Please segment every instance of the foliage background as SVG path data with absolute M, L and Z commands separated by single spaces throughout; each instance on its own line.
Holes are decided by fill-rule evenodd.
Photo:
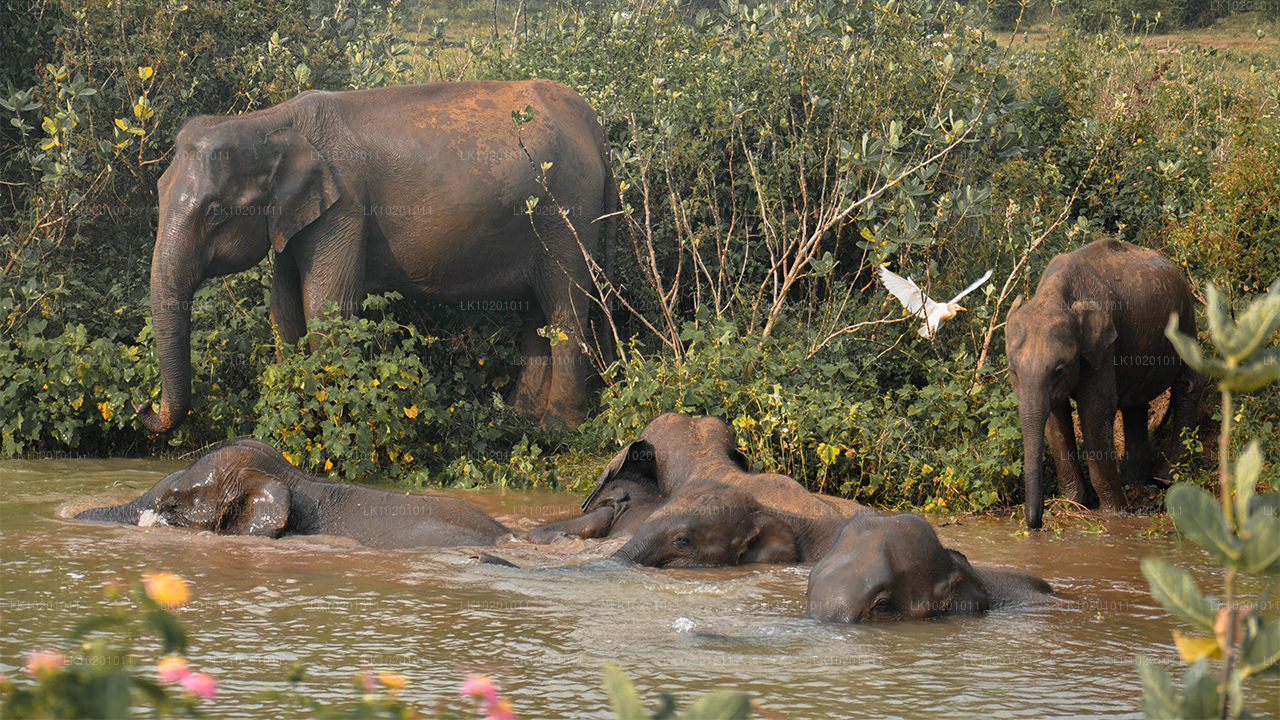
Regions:
M 226 436 L 252 434 L 274 443 L 309 470 L 360 480 L 445 484 L 589 482 L 601 460 L 663 410 L 716 414 L 733 424 L 742 447 L 760 466 L 787 472 L 813 487 L 882 505 L 959 511 L 1006 507 L 1021 501 L 1021 458 L 1016 401 L 1004 375 L 1002 318 L 1016 295 L 1029 293 L 1049 257 L 1111 235 L 1162 251 L 1185 269 L 1195 288 L 1213 280 L 1230 298 L 1261 292 L 1280 271 L 1280 84 L 1274 4 L 1224 22 L 1258 41 L 1222 49 L 1150 34 L 1217 22 L 1222 6 L 1179 0 L 1039 4 L 896 1 L 883 5 L 827 0 L 752 3 L 530 1 L 520 3 L 239 0 L 210 4 L 149 0 L 91 3 L 7 0 L 0 87 L 3 262 L 0 311 L 0 449 L 4 456 L 184 453 Z M 602 372 L 597 411 L 578 431 L 547 434 L 513 413 L 504 402 L 520 369 L 514 317 L 375 297 L 361 318 L 330 323 L 339 343 L 314 355 L 276 346 L 267 318 L 268 266 L 204 283 L 193 306 L 194 410 L 184 427 L 166 439 L 146 436 L 130 409 L 159 391 L 146 284 L 156 222 L 155 185 L 182 121 L 197 113 L 243 113 L 279 102 L 306 88 L 346 89 L 440 79 L 557 79 L 581 93 L 598 111 L 611 143 L 626 211 L 614 279 L 620 360 Z M 996 275 L 932 344 L 921 339 L 872 277 L 883 261 L 943 296 L 992 268 Z M 1280 394 L 1265 389 L 1239 398 L 1236 437 L 1276 444 Z M 1198 457 L 1181 470 L 1188 480 L 1209 483 L 1214 459 Z M 1036 41 L 1000 29 L 1024 30 L 1035 20 Z

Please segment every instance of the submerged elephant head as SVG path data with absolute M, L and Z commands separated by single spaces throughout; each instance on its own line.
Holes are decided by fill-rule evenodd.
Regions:
M 158 181 L 159 221 L 152 263 L 151 286 L 152 315 L 162 378 L 162 403 L 157 413 L 148 402 L 136 407 L 141 421 L 152 432 L 168 432 L 181 424 L 190 408 L 190 319 L 193 294 L 205 279 L 246 270 L 261 260 L 272 246 L 281 252 L 290 238 L 314 221 L 338 199 L 337 179 L 319 151 L 281 116 L 272 124 L 240 118 L 197 117 L 188 122 L 179 133 L 172 162 Z
M 1006 344 L 1010 381 L 1018 397 L 1024 444 L 1025 516 L 1028 527 L 1037 528 L 1042 525 L 1043 505 L 1043 456 L 1046 421 L 1055 408 L 1067 402 L 1079 382 L 1083 363 L 1091 370 L 1103 370 L 1111 361 L 1117 333 L 1110 317 L 1095 300 L 1079 300 L 1067 306 L 1032 299 L 1024 305 L 1020 296 L 1009 311 L 1006 328 Z
M 803 540 L 780 513 L 761 506 L 750 494 L 737 488 L 713 482 L 700 482 L 683 490 L 650 516 L 627 543 L 614 554 L 615 558 L 651 567 L 709 567 L 764 562 L 782 563 L 800 561 Z
M 257 447 L 233 446 L 209 453 L 190 467 L 170 474 L 137 499 L 122 505 L 88 509 L 76 515 L 74 519 L 134 524 L 139 524 L 148 510 L 167 525 L 212 531 L 218 534 L 277 537 L 283 532 L 289 520 L 291 496 L 288 486 L 270 473 L 227 459 L 229 453 L 260 453 Z
M 933 528 L 922 518 L 912 515 L 883 516 L 868 512 L 856 515 L 844 525 L 833 547 L 814 567 L 810 574 L 808 589 L 809 616 L 822 621 L 852 623 L 927 618 L 946 615 L 982 613 L 990 607 L 990 599 L 986 585 L 964 556 L 941 545 Z

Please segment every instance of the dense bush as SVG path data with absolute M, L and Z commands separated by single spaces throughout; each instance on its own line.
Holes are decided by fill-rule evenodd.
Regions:
M 802 0 L 789 6 L 532 2 L 514 35 L 503 16 L 495 44 L 481 14 L 450 6 L 240 0 L 199 7 L 138 0 L 89 7 L 46 0 L 36 16 L 46 18 L 5 76 L 5 197 L 0 373 L 18 380 L 0 391 L 0 432 L 5 456 L 54 452 L 143 453 L 251 433 L 276 443 L 306 469 L 351 478 L 468 484 L 553 480 L 559 471 L 549 456 L 605 456 L 660 411 L 712 412 L 733 423 L 743 448 L 762 467 L 789 472 L 813 486 L 881 504 L 972 510 L 1016 502 L 1021 474 L 1016 404 L 1003 374 L 1001 321 L 1015 295 L 1029 293 L 1048 258 L 1106 233 L 1163 250 L 1186 268 L 1196 285 L 1210 279 L 1233 292 L 1257 291 L 1279 272 L 1275 58 L 1199 51 L 1158 52 L 1127 33 L 1063 28 L 1042 45 L 1001 48 L 982 29 L 989 6 L 915 0 L 883 6 L 839 0 Z M 180 123 L 197 113 L 237 113 L 273 104 L 307 87 L 343 89 L 434 79 L 551 77 L 579 90 L 598 111 L 608 135 L 626 209 L 610 291 L 622 343 L 619 362 L 606 373 L 599 411 L 581 432 L 555 435 L 538 432 L 504 405 L 520 365 L 513 317 L 475 318 L 448 308 L 378 300 L 362 319 L 318 321 L 330 341 L 311 354 L 276 342 L 266 316 L 267 268 L 205 283 L 193 305 L 193 412 L 186 425 L 166 438 L 149 438 L 134 426 L 131 406 L 158 391 L 145 282 L 156 218 L 154 187 Z M 922 340 L 872 278 L 881 262 L 914 277 L 939 297 L 994 268 L 995 275 L 933 343 Z M 1280 401 L 1269 391 L 1242 399 L 1238 434 L 1275 442 Z M 449 36 L 451 17 L 475 35 Z

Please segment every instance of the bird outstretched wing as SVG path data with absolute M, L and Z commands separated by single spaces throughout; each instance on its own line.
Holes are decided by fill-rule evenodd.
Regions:
M 925 295 L 924 291 L 911 280 L 898 275 L 882 266 L 878 269 L 880 278 L 885 286 L 903 305 L 910 314 L 923 318 L 927 318 L 932 307 L 936 303 Z
M 964 290 L 949 301 L 948 304 L 956 303 L 968 294 L 975 290 L 987 281 L 993 273 L 993 270 L 989 269 L 982 277 L 973 283 Z

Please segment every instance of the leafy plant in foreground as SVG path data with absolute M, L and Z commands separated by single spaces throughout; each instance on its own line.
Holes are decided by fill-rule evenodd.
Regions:
M 1222 394 L 1222 421 L 1219 449 L 1220 496 L 1216 504 L 1210 492 L 1191 484 L 1176 484 L 1167 494 L 1166 505 L 1179 531 L 1206 550 L 1225 571 L 1222 601 L 1203 595 L 1189 572 L 1154 557 L 1145 558 L 1141 564 L 1154 596 L 1166 609 L 1212 636 L 1173 634 L 1181 659 L 1190 664 L 1181 695 L 1174 687 L 1168 673 L 1145 658 L 1138 658 L 1144 689 L 1142 707 L 1147 718 L 1249 717 L 1244 700 L 1244 683 L 1249 677 L 1280 672 L 1280 619 L 1265 621 L 1260 612 L 1269 591 L 1252 603 L 1240 602 L 1236 594 L 1236 578 L 1241 572 L 1280 578 L 1280 505 L 1275 494 L 1255 494 L 1263 462 L 1262 446 L 1254 439 L 1229 467 L 1233 392 L 1248 392 L 1280 380 L 1280 347 L 1265 347 L 1280 329 L 1280 282 L 1277 278 L 1266 295 L 1254 300 L 1234 323 L 1218 289 L 1211 284 L 1206 289 L 1209 334 L 1222 357 L 1206 358 L 1195 340 L 1179 334 L 1175 316 L 1165 330 L 1185 362 L 1217 381 Z M 1209 659 L 1221 658 L 1221 673 L 1213 672 Z M 1272 477 L 1271 486 L 1280 491 L 1280 482 Z

